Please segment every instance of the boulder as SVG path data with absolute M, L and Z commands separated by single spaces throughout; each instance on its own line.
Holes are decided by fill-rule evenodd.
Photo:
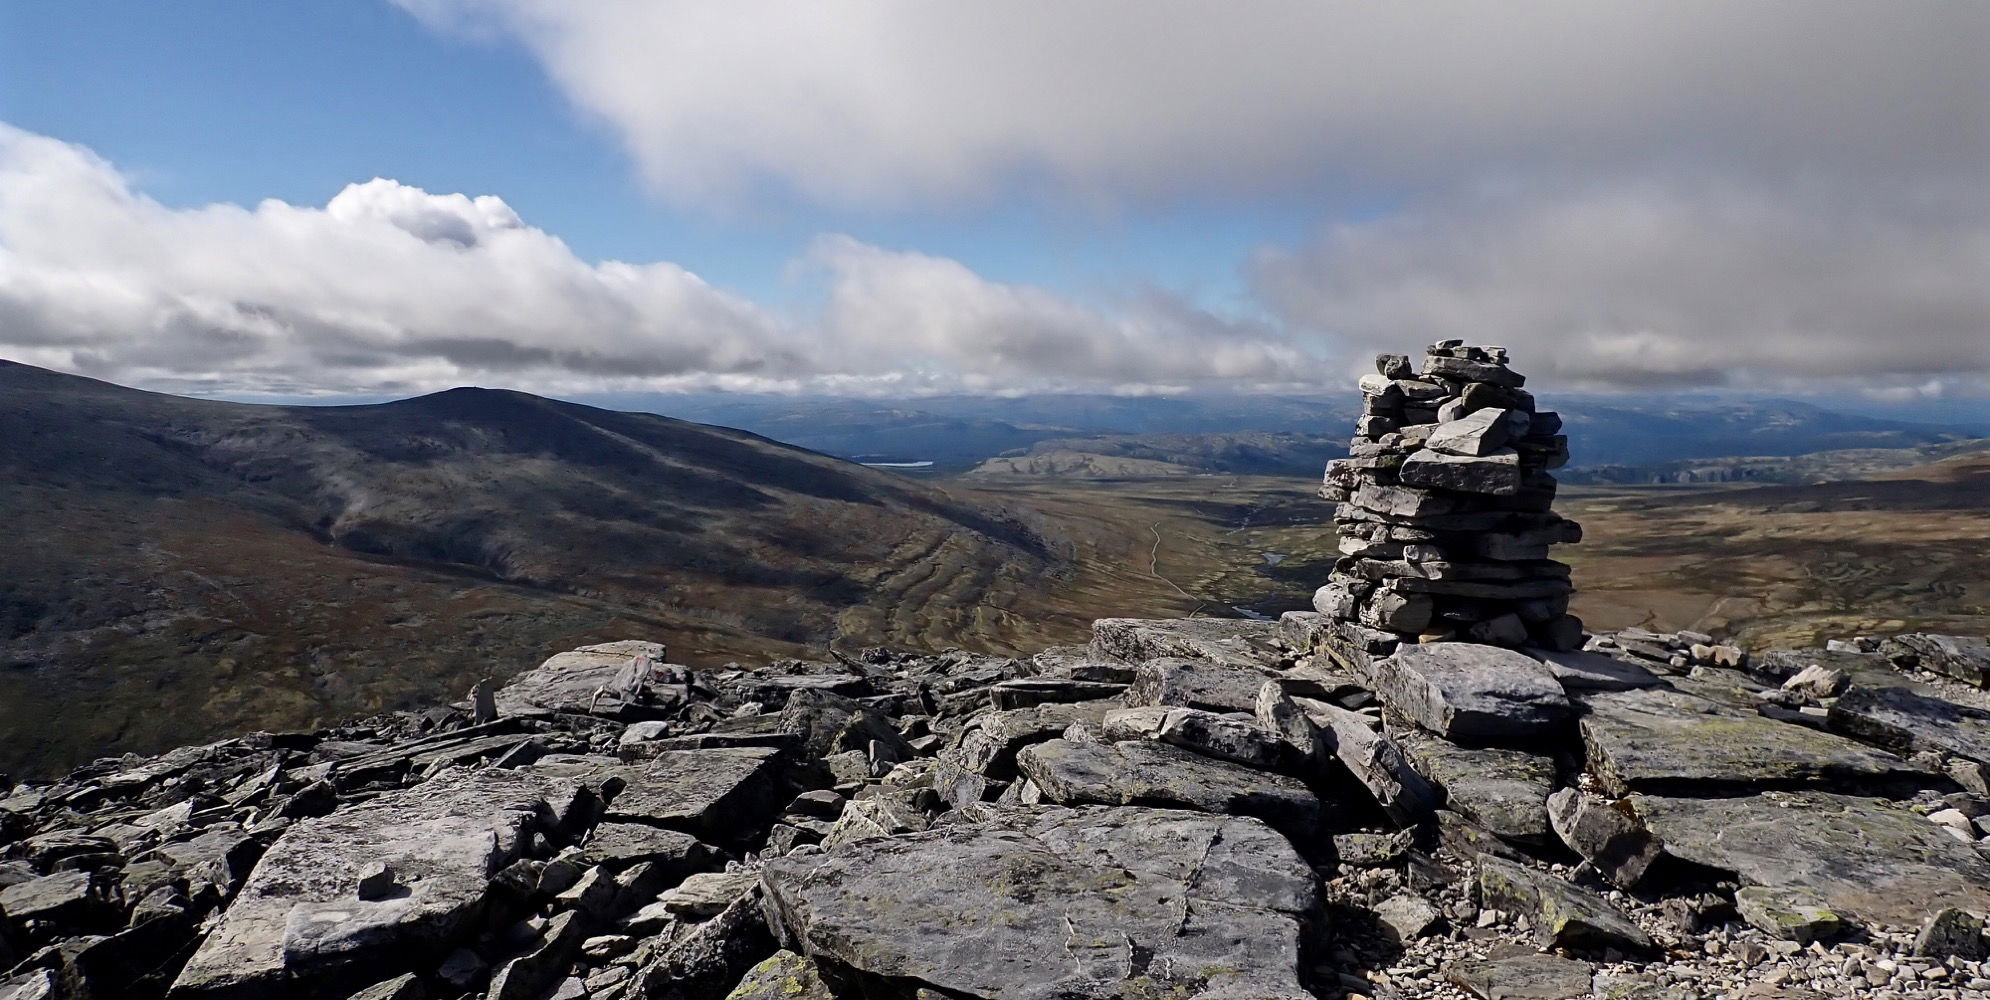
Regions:
M 1815 791 L 1773 791 L 1755 795 L 1706 799 L 1633 795 L 1632 806 L 1668 855 L 1689 862 L 1732 872 L 1748 884 L 1813 889 L 1836 914 L 1898 929 L 1918 927 L 1930 914 L 1950 906 L 1981 913 L 1990 910 L 1990 863 L 1972 845 L 1962 843 L 1908 808 L 1880 800 Z
M 1411 942 L 1426 936 L 1443 923 L 1443 916 L 1436 907 L 1421 897 L 1407 892 L 1386 899 L 1374 907 L 1375 917 L 1392 930 L 1399 942 Z
M 1299 979 L 1301 931 L 1318 910 L 1314 875 L 1283 837 L 1256 820 L 1137 808 L 1035 808 L 1004 809 L 987 822 L 856 844 L 835 855 L 772 859 L 763 876 L 768 918 L 785 948 L 847 969 L 867 996 L 925 988 L 956 997 L 1064 997 L 1068 998 L 1203 997 L 1309 998 Z
M 1954 959 L 1979 962 L 1990 956 L 1990 947 L 1986 947 L 1983 917 L 1951 906 L 1931 915 L 1917 933 L 1911 950 L 1915 956 L 1942 959 Z
M 1070 703 L 1047 703 L 1009 710 L 986 713 L 971 720 L 955 741 L 938 755 L 930 780 L 937 793 L 955 807 L 985 799 L 990 786 L 1015 779 L 1015 757 L 1023 747 L 1055 738 L 1077 722 L 1099 722 L 1119 705 L 1104 700 Z
M 354 988 L 411 964 L 417 957 L 444 954 L 473 924 L 497 871 L 519 857 L 540 816 L 554 811 L 548 804 L 573 794 L 560 781 L 504 769 L 451 770 L 426 782 L 290 826 L 272 846 L 172 986 L 176 1000 L 308 992 L 301 984 L 355 978 Z M 359 901 L 354 892 L 364 868 L 383 861 L 405 877 L 406 892 L 377 901 Z
M 1466 816 L 1503 839 L 1536 844 L 1545 843 L 1550 833 L 1546 804 L 1555 784 L 1556 768 L 1554 759 L 1515 749 L 1462 747 L 1412 727 L 1392 727 L 1390 732 L 1410 765 L 1435 787 L 1445 806 Z
M 554 655 L 535 668 L 517 676 L 495 693 L 495 708 L 502 717 L 546 713 L 595 714 L 627 720 L 662 717 L 663 702 L 650 687 L 653 669 L 664 664 L 666 649 L 661 643 L 626 640 L 588 646 Z
M 1481 905 L 1528 917 L 1538 945 L 1580 951 L 1642 953 L 1653 950 L 1653 942 L 1626 914 L 1602 897 L 1573 885 L 1556 876 L 1488 854 L 1481 854 L 1477 862 Z
M 579 913 L 570 911 L 558 914 L 550 919 L 540 940 L 523 953 L 505 962 L 492 977 L 487 994 L 488 1000 L 540 1000 L 563 979 L 585 936 L 585 929 Z
M 1611 794 L 1622 796 L 1635 790 L 1671 794 L 1763 787 L 1828 786 L 1837 783 L 1870 783 L 1894 777 L 1922 778 L 1920 771 L 1899 757 L 1829 733 L 1773 720 L 1751 712 L 1666 687 L 1632 691 L 1587 693 L 1577 699 L 1584 713 L 1579 724 L 1590 768 Z
M 1047 802 L 1068 805 L 1134 805 L 1170 807 L 1204 812 L 1258 817 L 1294 835 L 1308 835 L 1319 827 L 1323 811 L 1320 800 L 1301 781 L 1207 758 L 1169 745 L 1148 742 L 1081 743 L 1058 739 L 1028 747 L 1018 755 L 1019 772 L 1031 780 Z
M 1541 740 L 1555 734 L 1569 719 L 1570 706 L 1561 686 L 1545 666 L 1523 654 L 1493 646 L 1450 642 L 1401 646 L 1394 655 L 1375 663 L 1376 693 L 1390 709 L 1436 735 L 1455 740 L 1501 742 Z

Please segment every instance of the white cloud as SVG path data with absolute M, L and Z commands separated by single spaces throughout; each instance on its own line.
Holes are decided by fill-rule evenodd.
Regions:
M 833 275 L 824 324 L 832 339 L 851 351 L 869 355 L 872 367 L 888 367 L 910 358 L 930 359 L 951 369 L 975 373 L 996 383 L 1050 375 L 1073 381 L 1200 383 L 1212 381 L 1293 382 L 1316 377 L 1319 365 L 1266 326 L 1227 320 L 1161 293 L 1150 293 L 1109 313 L 1068 300 L 1040 288 L 989 281 L 954 260 L 917 253 L 888 251 L 844 237 L 819 239 L 810 258 Z
M 1596 385 L 1741 384 L 1796 386 L 1847 376 L 1892 385 L 1942 373 L 1990 376 L 1990 197 L 1977 193 L 1933 197 L 1930 191 L 1848 193 L 1837 186 L 1778 190 L 1651 183 L 1548 192 L 1505 192 L 1424 205 L 1380 221 L 1333 226 L 1303 248 L 1264 252 L 1255 264 L 1258 291 L 1290 326 L 1335 336 L 1360 349 L 1397 350 L 1450 336 L 1511 346 L 1520 369 Z
M 558 238 L 523 221 L 498 197 L 433 194 L 383 178 L 348 186 L 321 209 L 268 200 L 251 209 L 225 204 L 175 210 L 143 197 L 111 165 L 80 147 L 0 124 L 0 353 L 15 360 L 164 388 L 284 393 L 424 390 L 477 381 L 555 392 L 699 384 L 850 392 L 873 388 L 1141 382 L 1279 377 L 1299 356 L 1265 328 L 1226 321 L 1157 293 L 1106 312 L 1034 287 L 989 283 L 955 260 L 882 250 L 845 237 L 823 238 L 808 258 L 832 278 L 823 316 L 787 316 L 711 286 L 674 263 L 584 262 Z
M 433 27 L 514 38 L 528 48 L 574 104 L 615 128 L 657 189 L 680 204 L 740 198 L 763 180 L 825 202 L 925 205 L 987 194 L 1006 185 L 1042 183 L 1084 197 L 1252 192 L 1322 182 L 1399 191 L 1509 173 L 1540 175 L 1670 167 L 1772 178 L 1822 171 L 1893 182 L 1973 175 L 1990 156 L 1990 61 L 1983 58 L 1990 4 L 1926 3 L 1535 0 L 1441 5 L 1275 0 L 1236 4 L 1189 0 L 1009 0 L 992 4 L 926 0 L 396 0 Z

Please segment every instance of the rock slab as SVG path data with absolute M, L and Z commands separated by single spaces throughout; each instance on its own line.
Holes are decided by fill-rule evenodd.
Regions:
M 848 969 L 873 987 L 888 984 L 907 993 L 923 986 L 952 996 L 1018 998 L 1250 997 L 1298 1000 L 1309 996 L 1297 980 L 1301 929 L 1319 907 L 1313 874 L 1282 836 L 1255 820 L 1146 809 L 1069 809 L 1041 807 L 1004 811 L 987 822 L 856 844 L 828 857 L 791 857 L 769 861 L 763 877 L 768 918 L 785 948 Z

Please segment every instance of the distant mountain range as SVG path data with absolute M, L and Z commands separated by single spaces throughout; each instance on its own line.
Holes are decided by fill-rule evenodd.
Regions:
M 0 770 L 71 765 L 86 748 L 159 748 L 242 729 L 315 722 L 461 695 L 477 677 L 516 670 L 553 649 L 632 636 L 666 641 L 685 663 L 787 655 L 824 642 L 921 644 L 967 632 L 959 620 L 1051 587 L 1066 569 L 1052 527 L 1030 514 L 738 431 L 494 390 L 460 389 L 375 406 L 277 407 L 182 399 L 0 361 L 0 509 L 7 511 L 0 554 Z
M 1052 395 L 1005 398 L 949 396 L 890 402 L 774 396 L 627 397 L 616 402 L 745 429 L 830 454 L 873 462 L 932 461 L 929 472 L 1088 478 L 1180 474 L 1316 475 L 1327 459 L 1342 455 L 1359 403 L 1352 392 L 1330 402 L 1311 397 L 1222 395 L 1185 397 Z M 1589 481 L 1664 481 L 1686 467 L 1734 457 L 1775 458 L 1830 451 L 1931 448 L 1990 435 L 1990 426 L 1967 422 L 1927 423 L 1835 411 L 1795 400 L 1740 401 L 1718 397 L 1568 396 L 1541 400 L 1563 414 L 1571 440 L 1572 463 L 1564 478 Z M 1755 463 L 1759 472 L 1776 463 Z

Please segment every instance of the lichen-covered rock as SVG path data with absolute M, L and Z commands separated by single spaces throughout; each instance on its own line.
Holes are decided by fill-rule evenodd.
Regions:
M 1481 904 L 1529 917 L 1536 940 L 1541 946 L 1600 952 L 1613 949 L 1625 953 L 1648 952 L 1654 943 L 1626 914 L 1604 899 L 1555 876 L 1484 853 L 1477 860 Z
M 1255 820 L 1165 810 L 1036 808 L 1003 811 L 987 822 L 856 844 L 835 855 L 770 860 L 764 876 L 768 915 L 785 948 L 834 962 L 874 988 L 932 989 L 950 996 L 1020 998 L 1250 997 L 1297 1000 L 1310 996 L 1298 981 L 1301 931 L 1319 907 L 1312 872 L 1280 835 Z
M 726 996 L 726 1000 L 835 1000 L 834 995 L 824 982 L 815 961 L 791 951 L 780 950 L 751 969 L 736 987 Z
M 1803 887 L 1744 886 L 1735 892 L 1735 910 L 1750 925 L 1775 938 L 1794 941 L 1803 945 L 1836 935 L 1843 923 L 1820 892 Z
M 1670 856 L 1734 873 L 1747 883 L 1776 887 L 1798 887 L 1817 891 L 1833 911 L 1865 922 L 1899 928 L 1917 927 L 1931 914 L 1947 906 L 1983 913 L 1990 910 L 1990 860 L 1910 810 L 1881 800 L 1813 791 L 1792 791 L 1707 799 L 1633 795 L 1633 807 Z
M 1577 698 L 1583 712 L 1580 727 L 1591 770 L 1615 796 L 1637 791 L 1664 793 L 1802 785 L 1828 786 L 1840 782 L 1872 782 L 1893 777 L 1925 777 L 1917 768 L 1901 758 L 1836 735 L 1774 720 L 1709 699 L 1666 688 L 1588 693 Z

